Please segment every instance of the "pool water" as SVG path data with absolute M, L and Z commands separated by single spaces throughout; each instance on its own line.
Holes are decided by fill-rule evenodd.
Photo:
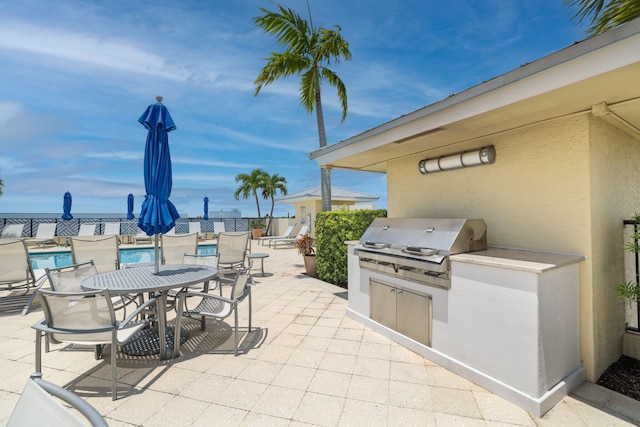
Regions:
M 70 251 L 61 251 L 59 252 L 31 253 L 30 258 L 33 269 L 56 268 L 66 267 L 73 264 Z M 154 248 L 120 248 L 120 260 L 121 264 L 126 264 L 148 262 L 155 262 L 154 252 Z M 198 245 L 198 254 L 214 254 L 216 251 L 216 244 L 210 245 Z

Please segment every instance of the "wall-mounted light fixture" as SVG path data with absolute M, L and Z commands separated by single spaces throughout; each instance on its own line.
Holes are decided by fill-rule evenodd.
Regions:
M 467 167 L 494 163 L 496 155 L 495 147 L 490 146 L 470 151 L 465 151 L 435 158 L 421 160 L 418 165 L 420 172 L 424 174 L 462 168 Z

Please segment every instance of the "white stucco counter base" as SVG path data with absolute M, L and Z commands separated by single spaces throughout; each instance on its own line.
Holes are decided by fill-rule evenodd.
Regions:
M 371 270 L 359 269 L 352 274 L 352 267 L 357 266 L 357 254 L 349 251 L 349 299 L 348 316 L 456 373 L 485 388 L 538 416 L 542 415 L 585 380 L 585 372 L 580 360 L 579 325 L 579 264 L 583 257 L 492 248 L 487 250 L 451 256 L 451 288 L 447 289 L 406 282 Z M 369 305 L 370 299 L 369 283 L 372 279 L 432 296 L 431 346 L 422 344 L 370 319 Z

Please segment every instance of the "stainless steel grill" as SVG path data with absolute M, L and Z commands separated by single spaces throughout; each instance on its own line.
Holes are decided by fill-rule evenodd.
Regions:
M 354 251 L 359 257 L 360 267 L 413 281 L 445 288 L 450 288 L 450 276 L 449 255 L 487 249 L 486 232 L 486 223 L 481 219 L 444 219 L 422 218 L 376 218 L 364 233 Z

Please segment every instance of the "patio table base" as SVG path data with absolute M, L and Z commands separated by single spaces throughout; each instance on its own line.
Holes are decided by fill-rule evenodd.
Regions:
M 153 328 L 149 329 L 144 329 L 136 333 L 129 342 L 122 347 L 122 352 L 128 355 L 135 356 L 145 356 L 159 354 L 160 350 L 159 335 L 157 330 Z M 166 334 L 166 341 L 167 351 L 170 355 L 173 350 L 174 338 L 174 332 L 175 328 L 171 327 L 167 327 Z M 180 343 L 181 345 L 188 340 L 188 331 L 181 327 L 180 336 Z

